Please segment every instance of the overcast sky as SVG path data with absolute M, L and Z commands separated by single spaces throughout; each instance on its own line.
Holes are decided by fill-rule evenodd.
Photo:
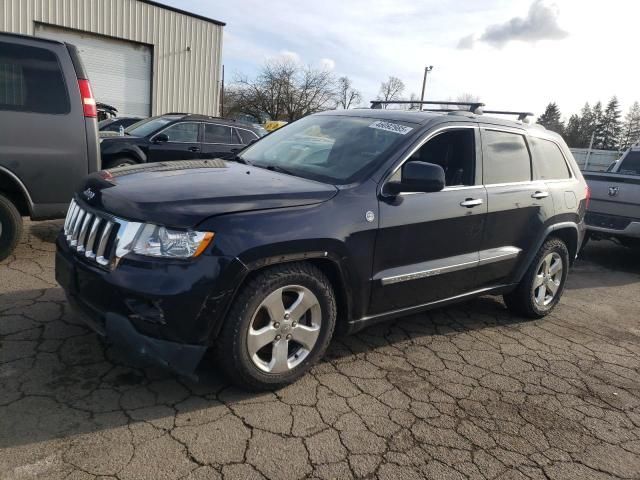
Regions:
M 466 0 L 325 0 L 307 1 L 275 0 L 161 0 L 168 4 L 226 22 L 224 33 L 223 56 L 228 82 L 238 73 L 253 75 L 268 58 L 288 55 L 306 64 L 333 69 L 336 74 L 350 76 L 367 101 L 375 98 L 381 81 L 392 75 L 400 77 L 407 86 L 405 94 L 420 93 L 424 65 L 434 65 L 427 87 L 427 99 L 448 99 L 466 93 L 476 95 L 490 107 L 496 109 L 531 110 L 539 115 L 549 101 L 556 101 L 565 116 L 579 110 L 585 102 L 606 101 L 616 93 L 624 108 L 640 98 L 640 58 L 636 33 L 640 27 L 640 0 L 634 0 Z

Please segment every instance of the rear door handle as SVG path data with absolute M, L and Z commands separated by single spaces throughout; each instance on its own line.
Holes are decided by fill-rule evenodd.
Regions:
M 191 152 L 199 152 L 200 150 L 200 148 L 198 147 L 190 147 L 187 149 Z
M 549 196 L 549 192 L 545 191 L 537 191 L 531 195 L 532 198 L 537 199 L 541 199 L 545 198 Z
M 472 208 L 480 205 L 484 203 L 482 199 L 476 199 L 468 198 L 466 199 L 460 203 L 460 206 L 468 208 Z

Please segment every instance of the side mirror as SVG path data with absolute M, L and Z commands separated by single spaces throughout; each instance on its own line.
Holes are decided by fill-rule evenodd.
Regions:
M 442 167 L 438 165 L 430 163 L 418 161 L 408 161 L 402 168 L 402 180 L 399 182 L 388 182 L 385 186 L 385 192 L 393 195 L 397 195 L 404 192 L 419 192 L 424 193 L 441 191 L 445 186 L 445 173 Z
M 169 137 L 165 134 L 164 133 L 160 133 L 154 137 L 154 143 L 160 144 L 161 143 L 165 143 L 169 141 Z

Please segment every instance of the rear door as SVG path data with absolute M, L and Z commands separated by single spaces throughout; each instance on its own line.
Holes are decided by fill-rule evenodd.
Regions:
M 192 121 L 176 122 L 152 136 L 148 152 L 147 162 L 154 162 L 178 160 L 185 160 L 199 158 L 201 148 L 200 137 L 200 129 L 201 123 Z M 158 142 L 157 138 L 159 134 L 164 134 L 168 137 L 168 141 Z
M 480 263 L 478 271 L 478 281 L 480 286 L 491 286 L 510 282 L 510 276 L 522 259 L 531 248 L 535 248 L 536 242 L 548 219 L 554 215 L 554 207 L 551 192 L 543 180 L 533 180 L 531 155 L 524 130 L 494 127 L 482 127 L 483 180 L 488 196 L 488 210 L 480 250 Z
M 0 168 L 19 179 L 25 186 L 35 206 L 34 210 L 35 216 L 56 216 L 64 213 L 78 183 L 88 174 L 87 145 L 85 134 L 85 122 L 75 70 L 66 47 L 57 43 L 0 35 Z
M 376 240 L 370 314 L 401 310 L 460 295 L 474 289 L 479 247 L 481 241 L 487 206 L 485 189 L 481 183 L 480 142 L 475 124 L 455 124 L 426 135 L 424 144 L 410 155 L 406 161 L 421 161 L 440 164 L 445 170 L 447 185 L 443 191 L 428 193 L 408 193 L 389 198 L 382 197 L 379 203 L 379 231 Z M 399 180 L 403 167 L 399 167 L 388 180 Z
M 204 123 L 204 134 L 202 148 L 201 158 L 227 158 L 240 149 L 244 146 L 240 137 L 235 128 L 225 125 L 213 123 Z

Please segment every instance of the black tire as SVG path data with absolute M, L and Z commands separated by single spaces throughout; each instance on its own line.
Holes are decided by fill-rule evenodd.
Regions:
M 235 300 L 222 328 L 216 347 L 218 364 L 233 383 L 241 388 L 254 391 L 276 389 L 292 383 L 306 373 L 324 354 L 331 340 L 336 325 L 336 300 L 330 281 L 318 268 L 306 263 L 293 263 L 271 267 L 260 273 L 244 286 Z M 311 291 L 318 301 L 321 318 L 318 335 L 314 345 L 299 364 L 284 373 L 269 373 L 260 369 L 254 362 L 249 354 L 248 339 L 250 325 L 255 322 L 254 315 L 258 315 L 263 301 L 280 288 L 294 285 L 303 287 Z M 275 341 L 264 345 L 266 349 L 272 348 L 275 353 Z M 275 325 L 267 322 L 269 326 Z
M 516 289 L 512 292 L 504 295 L 504 300 L 508 308 L 512 313 L 533 319 L 538 319 L 547 315 L 554 309 L 561 297 L 565 286 L 569 267 L 569 252 L 564 242 L 558 238 L 552 237 L 546 240 L 536 255 L 527 271 Z M 562 262 L 562 269 L 559 287 L 547 305 L 544 301 L 542 306 L 535 300 L 535 285 L 544 259 L 553 254 L 557 254 Z
M 106 161 L 102 168 L 105 169 L 112 169 L 114 168 L 135 165 L 138 163 L 133 159 L 129 157 L 119 157 Z
M 22 232 L 22 219 L 20 214 L 12 202 L 4 196 L 0 194 L 0 262 L 8 257 L 13 251 L 21 238 Z

